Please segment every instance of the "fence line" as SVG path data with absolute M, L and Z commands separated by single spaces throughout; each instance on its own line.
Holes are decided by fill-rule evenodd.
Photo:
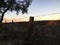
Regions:
M 2 22 L 12 22 L 12 20 L 13 20 L 14 23 L 16 20 L 19 20 L 16 22 L 23 21 L 21 22 L 25 21 L 29 21 L 29 17 L 31 16 L 29 16 L 25 17 L 21 17 L 17 19 L 16 19 L 7 20 L 8 19 L 4 18 L 5 21 Z M 51 14 L 46 14 L 42 15 L 32 16 L 32 18 L 33 16 L 35 21 L 36 19 L 34 18 L 37 18 L 40 20 L 44 20 L 40 18 L 43 18 L 43 16 L 47 16 L 52 15 L 52 16 L 58 14 L 57 17 L 60 13 L 53 13 Z

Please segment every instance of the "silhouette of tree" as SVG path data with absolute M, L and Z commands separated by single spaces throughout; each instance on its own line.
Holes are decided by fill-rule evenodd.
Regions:
M 0 22 L 1 24 L 5 13 L 9 10 L 10 11 L 16 11 L 17 12 L 17 16 L 20 11 L 24 14 L 25 13 L 27 13 L 28 8 L 32 1 L 33 0 L 0 0 Z

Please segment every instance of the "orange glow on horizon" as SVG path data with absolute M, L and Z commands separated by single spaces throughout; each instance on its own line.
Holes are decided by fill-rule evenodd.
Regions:
M 42 16 L 44 15 L 40 16 L 34 16 L 34 20 L 37 21 L 49 20 L 60 20 L 60 14 L 53 14 L 51 15 L 46 15 Z M 3 22 L 12 22 L 12 20 L 15 22 L 21 22 L 25 21 L 25 22 L 29 21 L 29 17 L 23 17 L 19 18 L 15 18 L 11 19 L 12 18 L 8 19 L 8 18 L 3 20 Z

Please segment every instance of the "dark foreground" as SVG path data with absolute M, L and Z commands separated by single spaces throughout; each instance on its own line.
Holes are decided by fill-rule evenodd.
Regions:
M 33 35 L 32 33 L 31 37 L 28 38 L 28 23 L 24 22 L 25 23 L 13 23 L 13 26 L 12 23 L 6 24 L 8 23 L 4 24 L 3 25 L 0 30 L 0 45 L 60 45 L 60 21 L 41 21 L 43 22 L 37 21 L 39 22 L 34 22 L 34 28 L 33 26 L 34 31 L 33 29 Z

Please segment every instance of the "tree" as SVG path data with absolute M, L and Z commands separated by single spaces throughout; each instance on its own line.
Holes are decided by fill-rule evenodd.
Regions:
M 17 13 L 17 15 L 20 11 L 24 14 L 25 13 L 27 13 L 28 8 L 32 1 L 33 0 L 0 0 L 0 24 L 1 24 L 5 13 L 9 10 L 10 11 L 16 11 Z

